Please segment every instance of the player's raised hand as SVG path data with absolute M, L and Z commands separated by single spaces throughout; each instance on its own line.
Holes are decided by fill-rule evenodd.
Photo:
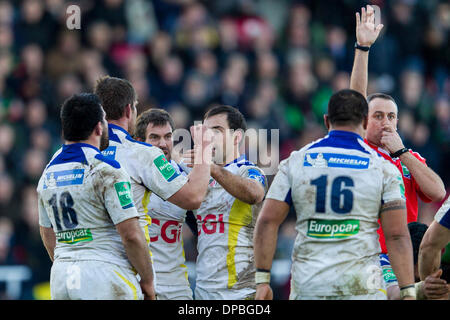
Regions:
M 370 46 L 374 43 L 383 27 L 383 24 L 375 25 L 375 11 L 372 6 L 368 5 L 367 4 L 366 8 L 362 7 L 361 12 L 361 16 L 357 11 L 356 16 L 356 35 L 357 43 L 362 46 Z
M 192 149 L 185 151 L 182 156 L 182 163 L 186 164 L 188 166 L 186 167 L 192 168 L 194 165 L 195 151 Z
M 191 126 L 190 129 L 191 133 L 193 141 L 194 141 L 194 146 L 198 146 L 207 147 L 211 144 L 212 140 L 212 135 L 211 131 L 207 127 L 202 124 L 197 124 L 199 125 Z
M 273 292 L 269 284 L 267 283 L 261 283 L 263 284 L 258 284 L 256 290 L 255 300 L 273 300 Z

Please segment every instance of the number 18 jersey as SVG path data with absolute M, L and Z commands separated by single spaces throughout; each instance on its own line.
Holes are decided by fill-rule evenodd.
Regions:
M 279 170 L 266 197 L 285 202 L 294 206 L 297 218 L 296 227 L 297 234 L 292 255 L 291 299 L 296 299 L 302 296 L 315 296 L 378 295 L 384 290 L 379 259 L 380 247 L 377 234 L 379 213 L 382 203 L 398 200 L 404 200 L 402 178 L 398 170 L 390 163 L 385 160 L 364 143 L 361 137 L 355 133 L 333 130 L 326 137 L 314 142 L 291 154 L 289 158 L 280 163 Z
M 38 184 L 39 214 L 39 225 L 48 228 L 52 227 L 56 235 L 56 247 L 54 253 L 55 261 L 84 261 L 88 260 L 108 262 L 131 269 L 121 238 L 115 226 L 128 219 L 138 217 L 138 213 L 133 203 L 129 176 L 120 166 L 118 162 L 106 159 L 98 149 L 88 144 L 78 143 L 63 146 L 55 155 L 44 171 Z

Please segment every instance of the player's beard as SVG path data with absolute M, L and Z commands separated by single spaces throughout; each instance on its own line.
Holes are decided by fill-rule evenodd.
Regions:
M 103 125 L 103 131 L 100 140 L 100 151 L 102 151 L 108 148 L 109 144 L 109 138 L 108 127 L 107 125 Z

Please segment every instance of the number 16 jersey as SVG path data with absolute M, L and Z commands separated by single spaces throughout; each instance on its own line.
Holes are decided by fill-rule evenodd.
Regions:
M 380 292 L 384 290 L 379 260 L 380 247 L 377 234 L 379 213 L 382 203 L 405 199 L 402 178 L 398 170 L 391 164 L 375 153 L 356 133 L 333 130 L 326 137 L 314 142 L 291 154 L 289 158 L 280 163 L 279 169 L 266 197 L 284 202 L 294 206 L 297 218 L 296 227 L 297 234 L 292 255 L 291 298 L 297 299 L 302 296 L 339 296 L 374 295 L 378 297 Z

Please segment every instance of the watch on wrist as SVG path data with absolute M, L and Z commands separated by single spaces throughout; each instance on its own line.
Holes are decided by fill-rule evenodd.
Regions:
M 408 152 L 409 150 L 409 149 L 405 147 L 395 152 L 390 154 L 391 157 L 393 158 L 397 158 L 402 154 Z
M 367 51 L 365 52 L 369 51 L 370 47 L 371 46 L 363 46 L 359 45 L 356 41 L 354 46 L 356 50 L 357 49 L 360 49 L 358 50 Z

